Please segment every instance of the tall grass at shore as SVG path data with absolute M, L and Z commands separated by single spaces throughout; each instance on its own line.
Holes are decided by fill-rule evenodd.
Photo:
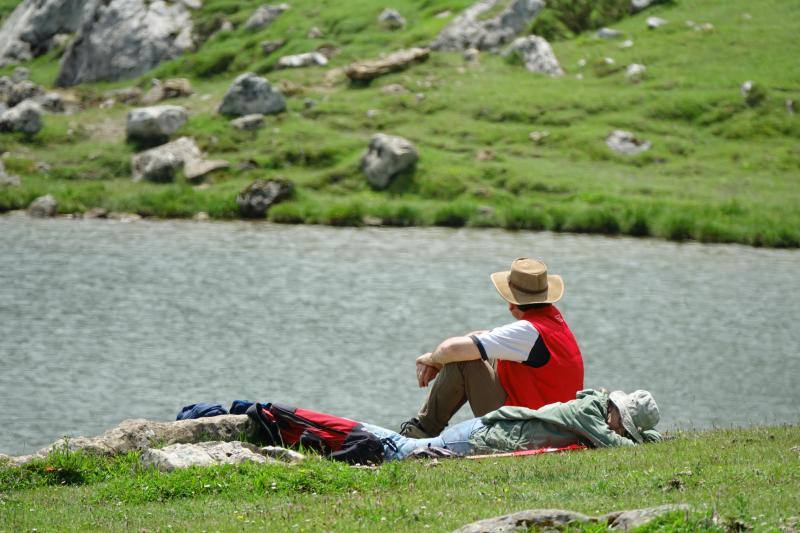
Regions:
M 135 452 L 112 460 L 61 451 L 21 469 L 0 465 L 0 530 L 60 529 L 129 529 L 327 531 L 449 531 L 472 521 L 526 509 L 559 508 L 597 515 L 612 511 L 675 503 L 689 503 L 692 511 L 665 518 L 646 530 L 721 531 L 748 528 L 763 532 L 798 526 L 797 504 L 800 493 L 800 426 L 744 429 L 721 429 L 705 432 L 679 432 L 666 442 L 629 449 L 608 449 L 539 456 L 477 460 L 411 461 L 386 464 L 376 469 L 360 469 L 316 458 L 295 466 L 250 464 L 188 469 L 166 474 L 141 467 Z M 596 524 L 575 530 L 596 531 Z

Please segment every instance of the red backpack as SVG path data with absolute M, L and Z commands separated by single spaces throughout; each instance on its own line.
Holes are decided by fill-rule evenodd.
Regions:
M 327 414 L 280 404 L 272 403 L 263 404 L 255 403 L 247 409 L 247 414 L 257 425 L 261 437 L 269 445 L 310 448 L 329 458 L 354 464 L 380 464 L 384 459 L 383 442 L 379 437 L 365 430 L 361 424 L 355 421 Z

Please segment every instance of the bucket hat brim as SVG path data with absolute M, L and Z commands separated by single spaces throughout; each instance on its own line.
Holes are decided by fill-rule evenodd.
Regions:
M 545 304 L 558 302 L 562 297 L 564 292 L 564 284 L 561 276 L 555 275 L 547 275 L 547 289 L 543 291 L 534 293 L 521 290 L 509 284 L 509 276 L 512 271 L 493 272 L 491 279 L 495 287 L 503 299 L 510 303 L 517 305 L 523 305 L 539 303 Z
M 612 401 L 619 411 L 623 426 L 630 436 L 633 437 L 636 442 L 641 443 L 643 442 L 643 438 L 632 418 L 632 416 L 627 406 L 628 395 L 621 391 L 614 391 L 609 394 L 609 400 Z

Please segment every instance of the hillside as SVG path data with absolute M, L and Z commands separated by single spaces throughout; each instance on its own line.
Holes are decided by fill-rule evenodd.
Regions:
M 618 39 L 600 39 L 593 28 L 550 43 L 565 75 L 552 77 L 527 71 L 520 63 L 486 51 L 470 62 L 461 53 L 433 51 L 427 60 L 362 85 L 349 82 L 340 69 L 352 63 L 408 47 L 429 45 L 445 25 L 472 3 L 468 0 L 399 0 L 390 4 L 407 19 L 403 27 L 392 31 L 376 21 L 385 5 L 365 0 L 294 0 L 287 10 L 261 31 L 246 30 L 245 23 L 260 3 L 252 1 L 208 0 L 191 13 L 200 46 L 130 81 L 84 83 L 58 92 L 81 107 L 73 114 L 46 114 L 43 129 L 34 135 L 0 133 L 0 147 L 7 172 L 21 177 L 21 186 L 0 186 L 0 211 L 24 208 L 36 197 L 50 193 L 57 199 L 59 213 L 81 213 L 96 207 L 157 217 L 191 217 L 202 211 L 220 219 L 241 217 L 234 198 L 255 179 L 288 178 L 294 185 L 294 197 L 269 209 L 265 217 L 276 222 L 345 225 L 441 225 L 623 234 L 780 247 L 800 247 L 800 118 L 793 109 L 800 111 L 800 42 L 796 37 L 800 5 L 790 0 L 765 0 L 756 6 L 743 0 L 683 0 L 657 5 L 607 25 L 622 33 Z M 192 136 L 209 159 L 224 159 L 232 165 L 194 186 L 181 177 L 172 183 L 132 182 L 130 157 L 142 148 L 125 140 L 125 121 L 130 104 L 107 102 L 106 92 L 135 85 L 147 91 L 153 78 L 188 77 L 195 94 L 162 102 L 186 107 L 190 119 L 171 137 Z M 215 110 L 235 77 L 245 71 L 259 72 L 286 95 L 287 112 L 267 116 L 264 128 L 240 132 Z M 410 139 L 420 153 L 416 167 L 398 176 L 386 190 L 373 190 L 359 167 L 371 136 L 378 131 Z M 60 48 L 25 63 L 33 81 L 52 89 L 58 75 Z M 614 130 L 626 130 L 651 143 L 650 149 L 635 155 L 620 155 L 609 149 L 604 140 Z M 279 57 L 313 51 L 323 45 L 332 53 L 328 65 L 277 70 Z M 739 87 L 751 79 L 763 97 L 746 102 Z M 647 68 L 639 83 L 626 78 L 626 67 L 634 62 Z M 286 39 L 281 49 L 265 55 L 262 41 Z M 645 20 L 655 15 L 667 24 L 650 30 Z M 6 17 L 16 2 L 1 2 L 0 13 Z M 531 29 L 549 30 L 541 16 Z M 10 76 L 13 65 L 0 70 Z

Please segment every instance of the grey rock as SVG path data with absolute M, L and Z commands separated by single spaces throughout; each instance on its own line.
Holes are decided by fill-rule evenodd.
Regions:
M 305 454 L 286 448 L 275 446 L 266 446 L 259 449 L 259 453 L 265 456 L 274 458 L 283 462 L 294 463 L 303 462 L 306 458 Z
M 609 148 L 618 153 L 624 155 L 635 155 L 651 149 L 651 142 L 637 138 L 633 133 L 621 130 L 615 130 L 607 136 L 606 143 Z
M 86 0 L 24 0 L 18 4 L 14 10 L 6 19 L 0 31 L 0 65 L 29 60 L 48 51 L 56 34 L 71 33 L 77 30 L 83 17 Z
M 9 107 L 13 107 L 26 100 L 42 96 L 46 93 L 42 87 L 28 80 L 24 80 L 12 84 L 7 90 L 6 102 Z
M 628 80 L 634 83 L 641 81 L 646 71 L 646 67 L 641 64 L 634 63 L 627 66 L 625 75 Z
M 419 160 L 418 152 L 411 142 L 401 137 L 379 133 L 374 135 L 370 141 L 367 151 L 361 159 L 361 168 L 370 184 L 377 189 L 385 189 L 397 174 L 413 166 Z
M 146 449 L 141 456 L 142 466 L 155 468 L 167 472 L 177 469 L 198 466 L 203 467 L 221 464 L 238 464 L 246 462 L 264 463 L 268 461 L 267 457 L 259 453 L 254 445 L 237 441 L 227 442 L 212 441 L 208 442 L 181 444 L 174 444 L 158 449 Z M 269 459 L 270 462 L 276 462 L 276 459 Z
M 521 59 L 526 69 L 532 72 L 537 72 L 546 74 L 553 77 L 562 76 L 564 73 L 559 64 L 554 54 L 550 45 L 544 38 L 536 36 L 518 37 L 503 53 L 504 56 L 515 55 Z
M 258 179 L 249 185 L 237 195 L 236 202 L 242 215 L 249 218 L 263 218 L 270 206 L 292 197 L 294 187 L 292 183 L 286 180 L 266 180 Z
M 264 115 L 260 114 L 250 114 L 231 120 L 230 124 L 237 129 L 250 131 L 259 129 L 264 126 Z
M 34 98 L 34 101 L 39 104 L 42 108 L 44 110 L 51 113 L 63 113 L 66 109 L 66 105 L 61 95 L 56 92 L 48 92 Z
M 631 0 L 631 11 L 640 11 L 645 9 L 655 2 L 654 0 Z
M 88 219 L 102 219 L 107 218 L 109 214 L 107 209 L 99 207 L 97 207 L 89 210 L 84 213 L 83 218 Z
M 324 32 L 318 27 L 316 26 L 312 26 L 308 31 L 306 35 L 308 39 L 318 39 L 323 37 L 324 36 Z
M 480 58 L 480 51 L 476 48 L 469 48 L 463 52 L 463 57 L 466 62 L 471 63 L 477 63 Z
M 285 100 L 280 90 L 271 86 L 267 80 L 254 74 L 248 72 L 237 77 L 227 91 L 218 110 L 220 114 L 232 116 L 242 116 L 257 113 L 266 115 L 280 113 L 286 109 Z
M 11 78 L 12 82 L 17 83 L 28 80 L 29 76 L 29 70 L 24 67 L 19 66 L 14 69 Z
M 68 47 L 62 59 L 56 84 L 60 86 L 70 86 L 89 81 L 113 81 L 135 77 L 145 73 L 163 61 L 174 58 L 193 47 L 192 24 L 190 13 L 183 3 L 160 0 L 89 0 L 86 4 L 84 18 L 75 38 Z
M 483 520 L 469 524 L 458 529 L 453 533 L 501 533 L 521 531 L 527 531 L 540 528 L 565 528 L 568 524 L 581 523 L 587 523 L 592 521 L 591 517 L 580 513 L 565 510 L 551 509 L 528 510 L 493 518 Z
M 19 177 L 15 175 L 10 175 L 6 173 L 5 167 L 1 159 L 0 162 L 0 187 L 17 187 L 21 185 L 21 181 Z
M 462 51 L 469 48 L 476 48 L 480 50 L 498 51 L 502 45 L 510 41 L 529 27 L 531 22 L 539 13 L 546 4 L 541 0 L 480 0 L 459 15 L 441 31 L 431 46 L 434 50 L 449 51 Z M 485 14 L 497 6 L 501 2 L 508 2 L 507 6 L 495 17 L 484 18 Z
M 280 15 L 290 8 L 288 4 L 283 3 L 275 6 L 269 5 L 263 5 L 256 9 L 256 10 L 246 22 L 244 28 L 251 31 L 258 31 L 266 27 Z
M 393 30 L 400 29 L 406 25 L 406 20 L 396 9 L 390 8 L 386 8 L 378 15 L 378 22 L 386 28 Z
M 27 211 L 28 215 L 39 218 L 53 217 L 57 214 L 58 204 L 56 200 L 53 196 L 48 194 L 37 198 L 28 206 Z
M 127 115 L 126 134 L 129 139 L 157 142 L 165 140 L 187 122 L 188 116 L 186 111 L 182 106 L 166 105 L 138 108 L 130 110 Z
M 300 54 L 285 56 L 280 58 L 277 64 L 278 68 L 296 68 L 310 66 L 322 66 L 328 64 L 328 59 L 322 54 L 318 52 L 310 52 Z
M 139 181 L 144 180 L 160 182 L 165 182 L 174 180 L 176 174 L 187 161 L 202 159 L 202 154 L 193 139 L 185 136 L 171 142 L 134 155 L 132 159 L 132 167 L 133 181 Z
M 5 111 L 0 116 L 0 131 L 20 132 L 32 135 L 38 133 L 42 127 L 42 119 L 43 111 L 40 105 L 31 100 L 27 100 Z
M 276 40 L 266 40 L 261 42 L 260 45 L 265 55 L 269 55 L 271 54 L 285 45 L 287 41 L 284 39 L 280 39 Z
M 189 181 L 197 181 L 209 174 L 217 170 L 230 168 L 230 162 L 223 160 L 206 160 L 190 159 L 184 163 L 184 176 Z
M 613 530 L 629 531 L 635 528 L 643 526 L 663 515 L 678 511 L 688 512 L 691 506 L 684 504 L 666 504 L 657 507 L 624 511 L 616 513 L 612 513 L 599 517 L 598 521 L 607 523 Z
M 193 90 L 190 81 L 185 78 L 174 78 L 161 81 L 154 78 L 151 89 L 146 93 L 142 99 L 143 103 L 148 104 L 153 104 L 168 99 L 186 97 L 193 94 Z
M 668 23 L 668 21 L 662 18 L 654 16 L 646 18 L 646 24 L 649 29 L 656 29 Z
M 619 31 L 611 28 L 603 27 L 596 32 L 596 36 L 601 39 L 615 39 L 621 37 L 622 33 Z
M 413 64 L 427 60 L 430 54 L 430 50 L 426 48 L 412 48 L 394 52 L 380 59 L 353 63 L 345 68 L 345 73 L 352 81 L 368 81 L 389 73 L 406 69 Z

